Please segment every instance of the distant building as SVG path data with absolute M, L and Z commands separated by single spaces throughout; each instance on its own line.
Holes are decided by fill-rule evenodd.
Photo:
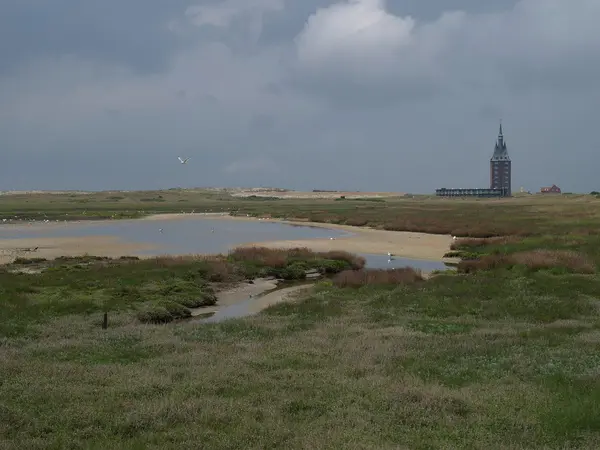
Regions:
M 500 124 L 499 131 L 492 158 L 490 160 L 490 189 L 502 189 L 507 193 L 506 196 L 512 196 L 511 183 L 511 161 L 507 149 L 503 134 L 502 124 Z
M 561 194 L 561 189 L 557 186 L 553 184 L 551 187 L 542 187 L 540 191 L 540 193 L 545 194 Z
M 436 196 L 445 197 L 480 197 L 484 198 L 505 197 L 507 196 L 505 188 L 500 189 L 478 188 L 442 188 L 440 189 L 436 189 Z
M 502 124 L 500 124 L 499 133 L 493 154 L 490 160 L 490 188 L 472 188 L 450 189 L 444 188 L 440 189 L 436 189 L 436 196 L 447 197 L 508 197 L 512 196 L 511 183 L 511 161 L 508 155 L 506 143 L 503 136 Z

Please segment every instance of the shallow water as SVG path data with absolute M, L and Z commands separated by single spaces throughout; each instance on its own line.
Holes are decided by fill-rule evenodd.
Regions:
M 371 254 L 358 254 L 366 259 L 366 267 L 372 269 L 383 269 L 400 268 L 408 266 L 427 272 L 435 270 L 445 270 L 450 267 L 443 262 L 439 261 L 418 260 L 398 257 L 394 257 L 391 260 L 387 255 Z
M 135 253 L 142 255 L 181 254 L 206 253 L 212 254 L 225 253 L 235 246 L 250 242 L 263 242 L 275 240 L 294 240 L 348 236 L 352 233 L 318 227 L 301 226 L 267 221 L 236 221 L 225 219 L 209 219 L 199 216 L 172 220 L 122 220 L 91 223 L 82 222 L 78 223 L 49 224 L 46 230 L 43 224 L 37 224 L 28 229 L 10 227 L 0 227 L 0 239 L 46 237 L 113 236 L 127 242 L 157 245 L 154 249 Z M 366 259 L 368 268 L 395 268 L 409 266 L 426 271 L 447 269 L 443 262 L 415 260 L 398 257 L 388 262 L 388 255 L 360 254 Z
M 231 319 L 246 317 L 252 314 L 251 306 L 256 299 L 251 297 L 239 303 L 227 306 L 224 307 L 208 317 L 197 319 L 192 319 L 194 323 L 216 323 Z
M 317 227 L 297 226 L 273 222 L 253 221 L 236 221 L 224 219 L 208 219 L 200 217 L 192 217 L 175 220 L 140 220 L 112 221 L 105 223 L 79 223 L 49 224 L 48 229 L 42 229 L 43 225 L 35 225 L 35 229 L 28 230 L 0 227 L 0 239 L 44 237 L 114 236 L 127 242 L 153 244 L 158 248 L 136 253 L 146 255 L 194 253 L 225 253 L 231 248 L 244 243 L 277 240 L 296 240 L 347 236 L 349 233 Z

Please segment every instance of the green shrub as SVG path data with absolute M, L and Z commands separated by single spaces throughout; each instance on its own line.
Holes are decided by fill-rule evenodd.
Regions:
M 171 322 L 175 319 L 168 310 L 163 306 L 153 304 L 148 306 L 142 310 L 138 312 L 137 317 L 140 322 L 145 323 L 149 323 L 158 324 Z
M 195 308 L 211 306 L 215 305 L 217 301 L 217 297 L 213 292 L 209 292 L 205 291 L 193 297 L 173 297 L 171 300 L 184 306 L 188 308 Z
M 128 286 L 120 286 L 111 290 L 111 299 L 115 300 L 140 301 L 142 297 L 140 290 L 136 287 Z
M 181 304 L 176 302 L 172 300 L 162 300 L 157 304 L 166 309 L 173 318 L 174 319 L 184 319 L 192 316 L 192 312 L 187 308 Z
M 181 304 L 174 301 L 168 300 L 163 300 L 158 304 L 163 307 L 164 307 L 173 318 L 174 319 L 178 319 L 191 317 L 191 311 L 186 307 Z
M 324 274 L 331 274 L 338 273 L 344 270 L 350 269 L 351 265 L 347 261 L 343 260 L 323 260 L 319 261 L 317 269 Z
M 163 295 L 167 296 L 173 294 L 190 294 L 194 295 L 201 292 L 201 287 L 197 284 L 191 281 L 185 281 L 180 279 L 178 280 L 170 281 L 161 287 L 160 292 Z
M 45 258 L 33 257 L 35 258 L 29 258 L 17 257 L 13 262 L 13 264 L 25 265 L 38 263 L 43 262 L 48 260 Z
M 296 263 L 292 263 L 280 271 L 280 277 L 286 280 L 298 280 L 306 278 L 306 270 L 303 264 Z

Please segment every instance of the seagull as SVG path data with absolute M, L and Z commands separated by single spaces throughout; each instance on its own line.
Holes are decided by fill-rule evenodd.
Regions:
M 163 228 L 160 228 L 159 231 L 161 233 L 163 233 Z
M 453 241 L 454 240 L 457 240 L 457 237 L 456 236 L 452 236 Z
M 186 164 L 190 158 L 189 157 L 184 159 L 182 159 L 179 155 L 178 158 L 181 164 Z

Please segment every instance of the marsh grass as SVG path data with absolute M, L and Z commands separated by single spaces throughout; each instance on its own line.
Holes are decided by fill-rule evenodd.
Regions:
M 551 273 L 516 277 L 509 272 L 483 273 L 466 276 L 440 275 L 425 283 L 402 285 L 383 290 L 372 284 L 346 290 L 324 283 L 299 305 L 279 304 L 256 317 L 201 326 L 188 323 L 166 326 L 141 326 L 122 314 L 115 317 L 113 326 L 103 332 L 96 325 L 100 314 L 62 316 L 40 327 L 40 339 L 4 339 L 0 354 L 5 363 L 0 366 L 3 447 L 9 449 L 34 449 L 67 447 L 144 448 L 218 448 L 266 448 L 505 448 L 510 442 L 510 448 L 596 448 L 599 442 L 600 414 L 595 406 L 600 399 L 600 389 L 594 381 L 599 361 L 594 333 L 600 334 L 600 320 L 590 294 L 600 288 L 599 282 L 577 277 L 565 284 Z
M 455 241 L 453 251 L 471 256 L 473 269 L 458 274 L 440 273 L 424 282 L 411 272 L 349 271 L 331 281 L 319 282 L 304 301 L 274 305 L 258 316 L 205 325 L 190 323 L 143 325 L 123 305 L 146 305 L 200 288 L 205 293 L 212 277 L 232 282 L 270 270 L 298 272 L 310 266 L 324 271 L 322 255 L 250 249 L 207 260 L 192 257 L 129 262 L 65 260 L 37 275 L 0 272 L 0 299 L 11 298 L 0 305 L 0 433 L 5 449 L 89 448 L 134 449 L 229 448 L 472 449 L 600 449 L 600 388 L 598 384 L 600 331 L 600 278 L 594 268 L 600 263 L 599 204 L 594 197 L 546 199 L 515 199 L 491 201 L 414 200 L 356 201 L 245 201 L 240 213 L 344 223 L 348 221 L 381 228 L 441 232 L 480 238 Z M 110 327 L 101 331 L 102 305 L 111 303 Z M 342 272 L 355 267 L 346 257 L 328 266 Z M 52 264 L 34 261 L 33 267 Z
M 29 333 L 35 334 L 38 324 L 60 316 L 76 314 L 90 314 L 106 311 L 114 312 L 129 311 L 143 322 L 163 323 L 190 316 L 190 308 L 215 305 L 215 289 L 257 276 L 275 275 L 288 279 L 303 279 L 308 269 L 315 269 L 336 273 L 364 260 L 344 252 L 317 254 L 304 249 L 276 250 L 260 252 L 267 260 L 240 251 L 231 255 L 204 256 L 200 255 L 172 256 L 162 256 L 145 259 L 121 258 L 117 259 L 101 258 L 88 255 L 80 257 L 58 258 L 54 261 L 18 261 L 0 271 L 0 336 L 13 336 Z M 269 266 L 274 255 L 285 259 L 284 265 Z M 24 265 L 29 268 L 37 268 L 40 273 L 22 273 L 17 269 Z
M 472 260 L 465 260 L 460 262 L 457 267 L 459 272 L 468 273 L 479 270 L 489 270 L 501 268 L 523 267 L 533 271 L 548 269 L 560 272 L 566 272 L 584 274 L 592 274 L 596 272 L 596 268 L 592 261 L 586 256 L 580 253 L 572 251 L 535 249 L 537 250 L 518 252 L 510 254 L 499 254 L 485 255 L 479 258 Z
M 338 287 L 359 287 L 367 285 L 394 285 L 413 284 L 424 280 L 421 272 L 410 267 L 403 268 L 381 269 L 345 270 L 335 275 L 333 279 L 333 284 Z
M 307 248 L 275 249 L 258 246 L 237 247 L 229 252 L 228 259 L 236 263 L 243 262 L 248 271 L 258 276 L 273 276 L 287 280 L 304 279 L 308 270 L 316 270 L 323 274 L 333 274 L 348 269 L 359 269 L 365 266 L 365 261 L 363 257 L 342 251 L 314 252 Z
M 281 268 L 295 261 L 304 261 L 327 260 L 344 261 L 351 269 L 360 269 L 364 267 L 366 260 L 362 257 L 348 252 L 342 251 L 315 252 L 305 247 L 286 249 L 276 249 L 258 246 L 248 246 L 246 247 L 238 247 L 234 249 L 229 253 L 229 257 L 235 261 L 241 261 L 255 263 L 274 268 Z

